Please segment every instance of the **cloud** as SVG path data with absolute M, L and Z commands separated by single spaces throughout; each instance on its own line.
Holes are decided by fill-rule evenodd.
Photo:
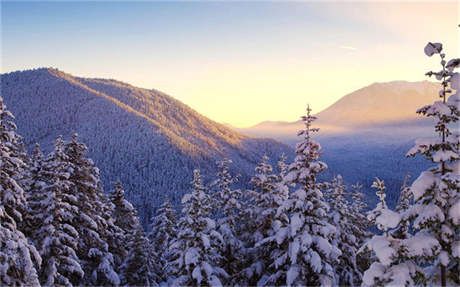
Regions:
M 339 48 L 348 50 L 353 51 L 357 51 L 358 49 L 358 48 L 351 46 L 346 45 L 343 45 L 339 46 Z

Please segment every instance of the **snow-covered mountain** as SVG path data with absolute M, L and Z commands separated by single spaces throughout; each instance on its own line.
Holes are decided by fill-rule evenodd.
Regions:
M 155 207 L 159 206 L 167 194 L 175 203 L 189 190 L 194 168 L 199 168 L 209 181 L 216 171 L 215 162 L 225 156 L 233 160 L 232 172 L 242 174 L 241 183 L 245 184 L 264 153 L 276 161 L 282 153 L 292 154 L 292 149 L 277 141 L 269 139 L 260 139 L 240 134 L 203 116 L 179 101 L 159 91 L 137 88 L 125 83 L 113 80 L 78 78 L 55 69 L 42 68 L 5 74 L 1 75 L 1 91 L 8 108 L 15 115 L 19 133 L 23 136 L 28 149 L 37 141 L 46 152 L 51 150 L 55 140 L 60 134 L 68 140 L 75 131 L 81 140 L 89 146 L 89 155 L 100 169 L 105 190 L 111 190 L 114 182 L 119 178 L 124 184 L 128 197 L 138 207 L 141 217 L 146 221 Z
M 417 82 L 395 81 L 386 83 L 376 83 L 358 90 L 343 97 L 326 109 L 317 114 L 318 119 L 314 124 L 321 129 L 316 137 L 323 147 L 322 160 L 328 164 L 330 173 L 338 173 L 342 174 L 347 184 L 361 183 L 368 194 L 367 200 L 372 205 L 377 198 L 370 187 L 376 175 L 385 180 L 388 190 L 388 201 L 390 205 L 395 204 L 399 194 L 399 189 L 406 174 L 416 175 L 427 168 L 427 162 L 421 158 L 405 158 L 406 154 L 417 138 L 435 136 L 433 124 L 430 120 L 415 113 L 417 109 L 433 102 L 437 97 L 440 85 L 427 81 Z M 302 126 L 301 122 L 271 122 L 262 123 L 247 129 L 235 129 L 240 132 L 255 136 L 268 136 L 282 141 L 292 146 L 297 142 L 296 133 Z
M 428 81 L 417 82 L 396 81 L 385 83 L 375 83 L 344 96 L 335 103 L 316 115 L 318 118 L 317 125 L 321 130 L 321 137 L 367 133 L 387 133 L 390 129 L 392 138 L 401 136 L 405 138 L 415 135 L 419 136 L 425 133 L 428 122 L 414 112 L 419 108 L 434 101 L 439 90 L 439 85 Z M 287 141 L 292 140 L 296 132 L 302 125 L 301 121 L 291 122 L 279 122 L 267 121 L 246 129 L 237 129 L 238 131 L 255 136 L 267 136 Z

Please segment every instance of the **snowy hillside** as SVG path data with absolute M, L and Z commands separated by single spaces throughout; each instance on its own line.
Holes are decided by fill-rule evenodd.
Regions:
M 292 149 L 274 140 L 266 139 L 258 139 L 242 135 L 201 115 L 182 103 L 163 93 L 153 90 L 140 89 L 124 83 L 112 80 L 78 78 L 55 69 L 38 69 L 1 75 L 2 95 L 6 103 L 15 116 L 19 132 L 24 138 L 29 151 L 36 141 L 46 151 L 50 151 L 56 138 L 61 135 L 68 140 L 75 131 L 79 134 L 79 138 L 89 146 L 89 154 L 101 171 L 101 176 L 106 191 L 111 190 L 115 181 L 119 179 L 123 182 L 128 198 L 136 205 L 143 220 L 148 219 L 156 207 L 162 203 L 166 194 L 176 203 L 188 189 L 193 176 L 193 168 L 201 168 L 205 180 L 216 173 L 215 161 L 227 156 L 233 160 L 232 172 L 245 175 L 240 179 L 241 185 L 248 182 L 248 176 L 265 153 L 275 162 L 282 153 L 291 154 Z

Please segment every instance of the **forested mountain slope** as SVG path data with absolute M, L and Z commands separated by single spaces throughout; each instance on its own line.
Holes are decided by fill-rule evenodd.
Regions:
M 1 75 L 1 91 L 6 104 L 15 116 L 19 134 L 23 136 L 28 150 L 38 141 L 45 151 L 49 151 L 60 134 L 68 140 L 75 131 L 81 140 L 89 146 L 89 154 L 101 171 L 101 177 L 106 191 L 111 190 L 114 182 L 119 178 L 124 184 L 128 197 L 138 208 L 144 223 L 167 194 L 176 203 L 189 188 L 194 168 L 200 168 L 204 177 L 210 179 L 216 172 L 215 161 L 221 159 L 225 156 L 233 160 L 231 172 L 242 174 L 241 185 L 246 184 L 256 165 L 265 153 L 275 162 L 282 153 L 292 154 L 292 149 L 274 140 L 254 138 L 240 134 L 201 115 L 184 104 L 159 91 L 142 89 L 114 80 L 92 79 L 78 78 L 55 69 L 39 69 L 5 74 Z

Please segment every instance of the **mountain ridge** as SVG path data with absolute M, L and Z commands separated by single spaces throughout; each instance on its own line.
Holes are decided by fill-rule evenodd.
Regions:
M 374 83 L 359 89 L 342 97 L 327 108 L 314 115 L 318 118 L 316 126 L 320 128 L 322 136 L 330 136 L 352 134 L 361 131 L 365 131 L 378 130 L 386 127 L 409 126 L 416 130 L 421 126 L 425 126 L 429 121 L 418 116 L 415 111 L 422 106 L 432 102 L 439 89 L 439 84 L 428 81 L 418 81 L 414 82 L 404 81 L 391 81 Z M 286 137 L 292 139 L 295 131 L 302 127 L 300 120 L 295 122 L 277 121 L 265 121 L 248 128 L 238 128 L 237 131 L 250 135 L 257 136 L 263 134 L 282 140 Z
M 203 116 L 186 105 L 166 94 L 153 90 L 142 89 L 119 81 L 76 77 L 56 69 L 43 68 L 33 70 L 19 71 L 1 75 L 2 95 L 8 108 L 15 115 L 19 133 L 24 137 L 26 147 L 30 150 L 37 141 L 45 151 L 50 151 L 56 138 L 61 135 L 68 140 L 75 131 L 79 134 L 79 139 L 88 145 L 89 154 L 101 171 L 101 177 L 106 191 L 111 190 L 113 184 L 118 178 L 124 184 L 127 196 L 139 209 L 145 223 L 151 214 L 167 194 L 176 204 L 188 189 L 195 168 L 200 168 L 207 181 L 217 173 L 215 162 L 225 157 L 232 159 L 234 163 L 229 169 L 235 174 L 242 174 L 241 185 L 247 184 L 255 166 L 265 153 L 271 158 L 273 163 L 284 153 L 289 155 L 293 154 L 293 149 L 273 139 L 261 139 L 240 134 Z

